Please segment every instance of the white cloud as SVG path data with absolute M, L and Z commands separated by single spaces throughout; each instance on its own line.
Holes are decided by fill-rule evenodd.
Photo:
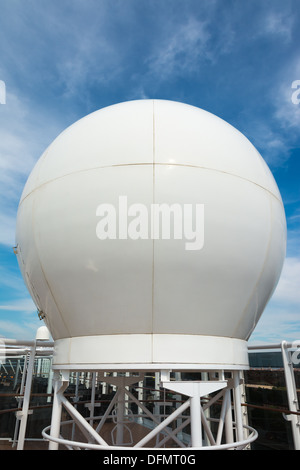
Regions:
M 6 104 L 0 106 L 0 211 L 0 243 L 12 247 L 14 244 L 15 223 L 18 203 L 25 183 L 33 167 L 40 156 L 50 142 L 51 136 L 59 134 L 58 130 L 59 122 L 55 122 L 55 117 L 48 116 L 45 112 L 42 117 L 39 111 L 32 104 L 22 99 L 14 93 L 8 92 Z
M 285 11 L 278 12 L 272 10 L 265 18 L 264 23 L 264 27 L 263 29 L 264 33 L 269 34 L 280 36 L 284 41 L 289 42 L 291 41 L 292 34 L 292 30 L 294 25 L 294 17 L 289 12 Z
M 164 39 L 156 45 L 156 50 L 147 60 L 151 73 L 163 79 L 165 79 L 173 75 L 178 75 L 184 73 L 185 75 L 196 71 L 199 67 L 199 61 L 210 58 L 209 52 L 207 47 L 207 43 L 210 37 L 210 34 L 207 28 L 207 24 L 190 17 L 185 23 L 178 25 L 178 27 L 172 28 L 171 34 L 168 27 L 166 30 L 166 34 Z
M 280 308 L 271 301 L 265 310 L 249 340 L 249 344 L 265 344 L 280 343 L 284 340 L 289 341 L 294 341 L 300 339 L 300 332 L 299 309 L 293 309 L 286 307 L 282 307 Z
M 13 210 L 9 211 L 11 213 L 7 214 L 8 210 L 5 208 L 0 208 L 0 243 L 7 246 L 12 248 L 15 244 L 15 236 L 16 216 L 16 212 Z
M 83 35 L 74 30 L 69 31 L 69 34 L 73 36 L 72 44 L 65 50 L 63 55 L 59 57 L 57 62 L 58 80 L 64 87 L 63 97 L 73 98 L 76 97 L 77 101 L 83 101 L 88 99 L 90 86 L 103 84 L 108 85 L 120 75 L 123 69 L 123 62 L 124 58 L 120 55 L 119 49 L 111 42 L 107 41 L 104 35 L 101 34 L 101 27 L 97 30 L 92 28 Z
M 285 261 L 280 279 L 276 289 L 259 322 L 250 339 L 249 343 L 279 343 L 283 340 L 292 341 L 300 339 L 300 258 L 294 257 L 287 257 Z
M 37 142 L 33 141 L 32 136 L 33 132 L 32 125 L 32 117 L 28 103 L 22 102 L 20 98 L 15 94 L 8 92 L 6 104 L 0 107 L 0 117 L 1 121 L 0 132 L 0 157 L 1 179 L 5 178 L 12 173 L 22 175 L 28 172 L 34 161 L 34 150 L 36 151 Z
M 299 308 L 299 325 L 300 323 L 300 258 L 294 257 L 287 257 L 285 261 L 280 279 L 275 292 L 273 296 L 273 301 L 283 302 L 287 305 L 297 305 Z
M 296 256 L 294 255 L 300 253 L 300 228 L 296 228 L 294 229 L 289 229 L 288 234 L 287 252 L 289 256 Z
M 26 340 L 25 339 L 33 340 L 35 337 L 36 331 L 39 326 L 41 326 L 38 319 L 36 323 L 32 322 L 26 323 L 22 323 L 14 321 L 0 320 L 0 337 L 1 337 Z
M 276 126 L 268 120 L 263 119 L 259 116 L 255 116 L 249 121 L 248 119 L 243 123 L 244 133 L 249 136 L 250 140 L 257 149 L 258 149 L 268 165 L 275 167 L 282 167 L 288 160 L 290 158 L 291 146 L 289 141 L 283 133 L 276 131 Z
M 33 313 L 37 311 L 37 309 L 34 303 L 31 298 L 24 298 L 26 299 L 22 299 L 9 302 L 4 305 L 0 305 L 0 310 L 11 311 L 16 311 L 20 312 Z
M 269 103 L 270 109 L 268 116 L 262 118 L 259 114 L 253 118 L 249 125 L 254 145 L 260 149 L 264 158 L 270 166 L 279 167 L 284 166 L 289 159 L 292 151 L 298 145 L 300 122 L 300 104 L 294 104 L 292 101 L 292 94 L 296 90 L 292 88 L 292 84 L 295 79 L 300 79 L 300 62 L 298 58 L 291 58 L 269 82 L 269 86 L 264 97 L 265 103 Z

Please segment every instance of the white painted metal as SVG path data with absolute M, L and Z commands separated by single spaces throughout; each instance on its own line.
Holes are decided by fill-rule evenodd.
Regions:
M 42 326 L 38 328 L 36 335 L 36 340 L 43 341 L 49 341 L 50 339 L 50 333 L 47 327 L 46 326 Z
M 295 450 L 300 450 L 300 416 L 293 413 L 294 412 L 299 412 L 299 408 L 297 392 L 294 374 L 293 369 L 293 365 L 290 352 L 287 347 L 287 342 L 283 341 L 281 344 L 281 349 L 283 361 L 285 377 L 287 388 L 287 394 L 289 410 L 292 412 L 289 416 L 286 416 L 286 419 L 291 422 L 293 437 L 294 444 Z
M 191 424 L 191 445 L 194 447 L 198 447 L 202 446 L 202 442 L 201 419 L 201 408 L 200 401 L 199 397 L 195 396 L 194 396 L 190 398 L 190 402 Z
M 229 405 L 228 397 L 230 393 L 230 389 L 227 389 L 223 398 L 223 401 L 220 416 L 220 422 L 219 426 L 216 440 L 216 444 L 220 446 L 221 442 L 223 431 L 225 420 L 225 416 L 227 411 L 228 403 Z
M 197 447 L 202 446 L 202 438 L 201 425 L 202 411 L 200 402 L 200 398 L 211 393 L 223 388 L 226 387 L 227 383 L 226 381 L 207 381 L 209 382 L 201 381 L 192 381 L 194 382 L 178 381 L 180 382 L 174 381 L 176 382 L 162 382 L 163 387 L 176 392 L 182 394 L 189 396 L 190 398 L 191 426 L 191 443 L 193 447 Z
M 20 388 L 20 395 L 24 394 L 26 375 L 27 377 L 28 363 L 29 357 L 28 353 L 31 352 L 27 350 L 23 353 L 25 354 L 24 361 L 23 371 L 22 376 Z M 17 444 L 19 431 L 20 423 L 18 416 L 16 416 L 15 430 L 14 431 L 13 446 L 14 448 Z M 19 397 L 17 400 L 18 403 L 18 407 L 21 407 L 23 401 L 23 397 Z M 20 444 L 20 448 L 23 448 L 23 444 Z M 25 435 L 24 436 L 24 441 L 25 439 Z M 26 430 L 25 432 L 24 434 L 26 434 Z
M 243 369 L 248 368 L 248 361 L 247 342 L 242 339 L 211 336 L 176 334 L 132 334 L 120 335 L 95 335 L 61 339 L 55 341 L 53 367 L 59 369 L 65 368 L 83 370 L 138 370 L 177 370 L 192 369 L 199 370 L 199 363 L 202 368 L 214 370 L 221 367 L 225 369 Z
M 236 410 L 231 408 L 231 403 L 230 394 L 233 389 L 233 396 L 239 390 L 240 397 L 240 374 L 236 373 L 233 379 L 228 379 L 228 387 L 219 391 L 215 397 L 201 406 L 202 424 L 205 433 L 209 434 L 209 423 L 211 419 L 209 415 L 205 416 L 206 412 L 212 404 L 224 397 L 219 420 L 218 430 L 215 443 L 211 437 L 203 444 L 202 450 L 211 449 L 212 444 L 214 449 L 245 447 L 256 438 L 257 435 L 249 426 L 243 425 L 243 419 L 241 414 L 238 422 L 232 422 L 232 412 L 234 412 L 234 419 L 236 419 Z M 297 396 L 295 392 L 293 372 L 292 351 L 287 350 L 296 347 L 296 342 L 288 342 L 284 341 L 280 344 L 256 345 L 249 346 L 249 350 L 281 349 L 284 363 L 288 403 L 291 414 L 287 416 L 288 421 L 291 422 L 295 449 L 299 449 L 299 418 L 293 413 L 298 412 Z M 61 391 L 54 396 L 54 414 L 53 421 L 57 427 L 54 433 L 54 427 L 49 436 L 46 428 L 43 434 L 51 443 L 51 448 L 57 448 L 60 442 L 73 448 L 85 448 L 112 449 L 112 447 L 101 444 L 79 443 L 75 443 L 74 437 L 72 441 L 66 441 L 61 437 L 60 428 L 64 423 L 60 423 L 59 413 L 55 412 L 55 400 L 60 407 L 66 399 L 60 400 L 62 389 L 61 387 L 63 383 L 68 383 L 69 371 L 63 371 L 62 379 L 56 370 L 54 383 L 61 380 L 55 387 Z M 138 381 L 140 386 L 142 386 L 141 380 L 143 376 L 133 377 L 108 377 L 106 373 L 101 373 L 98 378 L 100 381 L 104 380 L 113 381 L 117 387 L 117 392 L 102 420 L 100 420 L 95 432 L 100 433 L 106 419 L 111 413 L 118 400 L 118 395 L 120 386 L 126 389 L 126 387 L 131 380 Z M 169 439 L 173 437 L 180 451 L 182 439 L 175 440 L 180 434 L 182 430 L 189 422 L 189 417 L 177 415 L 177 425 L 176 429 L 165 433 L 166 437 L 158 442 L 160 447 Z M 142 412 L 157 425 L 160 424 L 160 420 L 157 416 L 153 416 L 143 405 L 143 394 L 139 392 L 139 397 L 141 401 L 137 399 L 131 394 L 129 390 L 126 390 L 126 396 L 137 404 L 139 410 L 136 419 L 141 425 L 143 423 Z M 10 339 L 4 341 L 8 344 L 8 348 L 19 352 L 26 343 L 27 349 L 21 350 L 25 353 L 29 353 L 34 345 L 36 341 L 23 341 Z M 29 393 L 30 387 L 29 382 L 32 378 L 33 367 L 26 371 L 26 363 L 22 375 L 22 381 L 20 394 L 24 394 L 25 384 L 29 386 L 26 393 Z M 238 444 L 233 434 L 235 430 L 240 427 L 240 423 L 242 423 L 240 434 L 250 432 L 249 436 L 241 439 Z M 19 434 L 18 450 L 24 449 L 25 433 L 26 429 Z M 24 426 L 30 412 L 30 407 L 27 400 L 23 408 Z M 224 375 L 221 369 L 217 374 L 209 373 L 213 387 L 216 379 L 215 375 L 222 379 Z M 170 376 L 170 370 L 165 370 L 160 373 L 161 379 L 167 381 Z M 224 429 L 226 439 L 226 446 L 220 444 L 221 435 Z M 87 436 L 90 436 L 89 428 L 85 428 L 88 423 L 84 422 L 84 430 Z M 53 352 L 48 342 L 47 347 L 48 354 Z M 92 417 L 94 422 L 98 418 L 92 415 L 88 419 L 89 422 Z M 76 406 L 76 402 L 70 406 L 71 412 Z M 14 441 L 17 439 L 18 426 L 16 426 L 16 431 Z M 40 355 L 41 349 L 37 345 L 36 350 Z M 25 382 L 26 377 L 30 377 L 28 383 Z M 176 387 L 177 380 L 171 384 Z M 179 378 L 180 376 L 177 372 L 175 377 Z M 190 407 L 190 401 L 185 405 Z M 77 416 L 73 413 L 76 422 Z M 203 394 L 208 391 L 203 389 Z M 76 373 L 77 378 L 80 373 Z M 71 376 L 75 373 L 71 372 Z M 126 378 L 127 382 L 123 382 Z
M 225 430 L 226 442 L 229 443 L 233 443 L 234 441 L 233 431 L 232 416 L 231 397 L 231 392 L 229 389 L 227 394 L 226 392 L 226 397 L 224 397 L 224 400 L 227 399 L 227 403 L 225 417 Z
M 90 423 L 93 427 L 93 420 L 95 404 L 95 392 L 97 376 L 97 372 L 93 372 L 92 380 L 91 395 L 90 414 L 91 420 L 90 418 Z
M 68 382 L 67 380 L 63 381 L 60 376 L 60 372 L 55 372 L 53 376 L 53 387 L 54 393 L 52 410 L 51 425 L 51 433 L 50 433 L 53 438 L 58 438 L 60 435 L 60 428 L 62 408 L 62 403 L 60 399 L 60 393 L 67 388 Z M 58 443 L 53 441 L 49 441 L 49 450 L 58 450 Z
M 95 431 L 93 427 L 90 426 L 87 422 L 82 416 L 65 397 L 61 394 L 60 399 L 62 403 L 70 415 L 75 421 L 76 423 L 80 428 L 82 432 L 88 436 L 88 438 L 93 440 L 99 444 L 102 445 L 107 446 L 107 444 L 103 438 Z
M 20 426 L 19 430 L 18 439 L 17 450 L 23 450 L 25 438 L 27 423 L 28 416 L 30 413 L 29 407 L 32 382 L 35 357 L 36 352 L 36 348 L 34 345 L 31 349 L 29 357 L 28 365 L 26 373 L 26 379 L 25 388 L 22 407 L 22 411 L 17 412 L 17 418 L 20 419 Z
M 107 450 L 111 452 L 113 447 L 107 446 L 74 441 L 69 440 L 61 438 L 50 438 L 49 434 L 46 433 L 49 431 L 50 426 L 42 431 L 43 438 L 47 440 L 51 440 L 60 444 L 74 448 L 79 448 L 95 450 Z M 257 439 L 257 433 L 254 429 L 249 426 L 248 428 L 249 432 L 249 438 L 242 441 L 236 442 L 233 444 L 227 444 L 217 445 L 212 448 L 212 446 L 188 448 L 193 451 L 202 450 L 221 450 L 234 449 L 241 450 Z M 118 446 L 114 446 L 112 450 L 116 451 L 120 450 L 125 451 L 129 449 L 126 447 Z M 181 450 L 185 452 L 186 448 L 176 448 L 176 453 L 181 451 Z M 174 452 L 174 447 L 170 448 L 164 448 L 164 450 L 170 450 Z M 135 447 L 134 450 L 143 450 L 143 448 Z M 68 424 L 68 422 L 64 422 L 63 424 Z M 157 448 L 148 448 L 150 450 Z
M 235 416 L 236 428 L 236 440 L 240 441 L 244 439 L 243 430 L 243 420 L 241 402 L 241 388 L 240 372 L 238 371 L 234 371 L 233 374 L 233 379 L 234 387 L 233 385 L 234 403 Z
M 158 370 L 169 364 L 183 370 L 203 363 L 212 368 L 220 363 L 222 368 L 247 368 L 245 361 L 246 341 L 253 330 L 278 281 L 285 253 L 286 231 L 284 211 L 278 188 L 265 162 L 248 140 L 234 128 L 214 115 L 192 106 L 160 100 L 141 100 L 112 106 L 93 113 L 66 129 L 46 150 L 34 168 L 25 186 L 18 209 L 16 240 L 19 265 L 28 288 L 56 343 L 55 363 L 58 368 L 109 365 L 116 370 L 126 362 L 126 370 L 156 366 Z M 151 204 L 205 204 L 205 237 L 203 249 L 196 251 L 185 250 L 185 239 L 137 239 L 99 240 L 96 235 L 96 209 L 100 203 L 112 203 L 118 208 L 119 195 L 127 195 L 128 204 L 141 203 L 150 209 Z
M 176 392 L 182 394 L 192 397 L 198 397 L 200 398 L 204 396 L 226 387 L 228 381 L 172 381 L 168 382 L 164 380 L 162 383 L 163 387 Z
M 190 405 L 190 400 L 188 400 L 185 402 L 180 406 L 170 415 L 164 420 L 162 422 L 158 423 L 156 427 L 148 434 L 135 445 L 134 448 L 141 448 L 147 443 L 154 437 L 164 429 L 165 429 L 168 424 L 172 422 L 175 418 L 185 411 Z
M 153 421 L 159 428 L 157 427 L 152 431 L 151 437 L 156 435 L 163 429 L 164 429 L 168 436 L 173 438 L 173 439 L 177 444 L 179 447 L 183 447 L 183 445 L 171 431 L 166 428 L 166 426 L 171 420 L 169 416 L 167 417 L 167 421 L 163 424 L 159 418 L 151 413 L 144 405 L 144 404 L 138 402 L 137 398 L 129 391 L 127 390 L 125 391 L 129 398 L 139 406 L 145 414 L 146 416 L 150 417 Z M 177 417 L 180 413 L 177 407 L 177 410 L 172 414 L 173 418 Z M 146 442 L 146 438 L 149 437 L 149 433 L 143 440 L 143 444 L 147 443 Z M 139 443 L 134 447 L 140 447 L 140 443 Z M 186 409 L 189 405 L 189 403 L 186 403 L 186 408 L 183 409 Z M 181 405 L 182 406 L 185 404 Z M 148 438 L 147 441 L 149 440 Z
M 154 415 L 128 390 L 126 384 L 137 382 L 140 377 L 129 377 L 119 376 L 110 378 L 117 387 L 116 393 L 110 405 L 101 419 L 96 431 L 88 422 L 90 418 L 84 419 L 66 398 L 60 390 L 56 395 L 58 402 L 63 405 L 87 438 L 87 444 L 63 439 L 58 431 L 58 420 L 55 424 L 55 433 L 51 430 L 50 437 L 47 433 L 47 428 L 43 432 L 43 436 L 51 442 L 50 447 L 55 448 L 61 443 L 71 448 L 110 449 L 129 449 L 124 446 L 124 426 L 125 409 L 119 407 L 120 403 L 124 404 L 124 391 L 130 400 L 137 404 L 147 417 L 153 420 L 156 425 L 150 432 L 131 448 L 137 449 L 144 448 L 155 437 L 164 431 L 165 437 L 157 442 L 156 448 L 162 447 L 169 439 L 174 440 L 179 448 L 186 448 L 183 442 L 176 436 L 187 424 L 191 423 L 191 445 L 188 449 L 211 449 L 244 448 L 257 437 L 257 433 L 247 425 L 246 428 L 251 432 L 247 438 L 242 438 L 226 444 L 221 444 L 225 418 L 228 406 L 228 393 L 230 389 L 226 387 L 227 381 L 212 381 L 204 382 L 200 381 L 184 382 L 169 381 L 162 383 L 166 388 L 188 396 L 187 400 L 166 417 L 162 421 Z M 217 400 L 223 397 L 223 403 L 220 418 L 212 420 L 219 422 L 217 436 L 216 440 L 210 429 L 209 421 L 206 417 L 204 410 L 208 408 Z M 99 434 L 108 416 L 116 417 L 116 439 L 113 439 L 114 446 L 108 446 Z M 200 398 L 218 390 L 222 390 L 218 394 L 202 407 Z M 177 418 L 180 418 L 180 424 L 172 429 L 168 427 L 173 421 L 177 422 Z M 201 429 L 202 425 L 207 438 L 208 445 L 203 445 L 204 441 Z M 190 418 L 182 414 L 190 407 Z M 97 441 L 97 445 L 91 443 L 91 438 Z M 112 413 L 113 407 L 116 407 L 116 413 Z M 234 386 L 232 380 L 228 386 Z
M 125 396 L 129 391 L 128 386 L 136 383 L 144 376 L 142 374 L 135 376 L 121 376 L 105 377 L 106 382 L 117 386 L 117 395 L 114 400 L 115 412 L 113 415 L 113 421 L 117 424 L 112 431 L 112 440 L 114 444 L 118 446 L 123 445 L 130 445 L 133 443 L 132 439 L 132 435 L 130 430 L 126 423 L 132 421 L 131 416 L 127 415 L 131 415 L 125 405 L 126 400 Z M 124 436 L 125 430 L 130 437 L 127 441 Z M 108 407 L 107 415 L 111 412 L 112 407 Z M 102 428 L 97 428 L 98 432 Z

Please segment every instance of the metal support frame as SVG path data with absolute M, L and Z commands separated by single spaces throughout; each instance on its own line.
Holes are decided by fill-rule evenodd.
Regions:
M 31 389 L 32 384 L 33 372 L 35 358 L 36 348 L 36 344 L 34 344 L 31 349 L 29 354 L 28 365 L 26 371 L 26 378 L 25 391 L 24 393 L 22 411 L 17 411 L 17 419 L 20 419 L 20 425 L 18 439 L 17 450 L 23 450 L 24 446 L 25 436 L 28 416 L 30 412 L 29 409 Z M 24 373 L 25 371 L 25 364 L 24 366 Z
M 29 409 L 30 405 L 30 399 L 34 370 L 34 366 L 37 355 L 46 355 L 53 352 L 53 342 L 38 339 L 32 340 L 22 340 L 10 339 L 4 338 L 3 343 L 4 349 L 0 351 L 0 354 L 4 354 L 6 359 L 10 357 L 24 357 L 24 366 L 23 368 L 20 394 L 24 396 L 18 397 L 18 402 L 22 409 L 16 412 L 16 422 L 13 440 L 13 447 L 17 444 L 17 450 L 23 450 L 25 441 L 26 432 L 28 417 L 33 411 Z
M 151 413 L 143 404 L 143 391 L 139 388 L 138 399 L 128 390 L 128 386 L 124 385 L 121 393 L 120 376 L 113 377 L 118 380 L 117 391 L 105 414 L 101 417 L 95 417 L 95 398 L 93 386 L 91 402 L 88 406 L 90 410 L 89 422 L 92 426 L 95 421 L 99 420 L 95 435 L 87 426 L 86 420 L 76 410 L 76 402 L 72 405 L 63 395 L 64 388 L 68 382 L 69 370 L 59 376 L 55 372 L 54 381 L 54 398 L 52 424 L 43 431 L 43 437 L 49 441 L 49 447 L 56 450 L 61 442 L 69 448 L 74 448 L 74 441 L 67 441 L 60 436 L 60 429 L 65 422 L 61 422 L 61 411 L 63 406 L 67 409 L 76 425 L 81 425 L 88 442 L 84 443 L 77 443 L 77 448 L 111 448 L 99 435 L 107 417 L 114 416 L 116 426 L 114 442 L 117 448 L 124 448 L 124 431 L 130 419 L 126 406 L 128 400 L 135 401 L 138 407 L 138 414 L 134 416 L 135 422 L 142 424 L 145 416 L 153 421 L 155 427 L 151 432 L 157 436 L 157 447 L 163 446 L 171 438 L 179 448 L 185 448 L 182 439 L 183 430 L 189 423 L 192 427 L 192 446 L 203 449 L 233 448 L 246 447 L 245 441 L 252 442 L 256 437 L 256 432 L 248 426 L 243 411 L 243 394 L 241 382 L 241 371 L 232 371 L 232 378 L 228 380 L 226 388 L 222 389 L 215 396 L 223 400 L 220 414 L 217 435 L 212 437 L 210 430 L 213 419 L 209 417 L 209 408 L 216 398 L 211 399 L 208 404 L 200 402 L 190 395 L 188 399 L 181 407 L 177 405 L 176 413 L 166 417 Z M 17 450 L 23 450 L 24 446 L 27 422 L 30 412 L 30 394 L 34 371 L 34 365 L 35 357 L 40 354 L 51 356 L 53 352 L 53 342 L 5 339 L 3 352 L 8 360 L 9 356 L 27 357 L 22 373 L 21 396 L 18 402 L 23 408 L 16 414 L 17 418 L 13 445 L 17 445 Z M 289 343 L 285 341 L 279 344 L 254 345 L 248 347 L 249 351 L 265 349 L 281 349 L 283 361 L 289 410 L 290 414 L 284 415 L 291 425 L 295 450 L 300 450 L 300 426 L 299 409 L 295 384 L 291 348 L 295 348 L 295 342 Z M 156 373 L 157 377 L 163 382 L 168 382 L 171 371 L 161 371 Z M 104 389 L 112 378 L 105 372 L 97 379 L 102 382 Z M 101 373 L 92 370 L 93 384 L 95 385 L 96 376 Z M 176 429 L 171 429 L 169 425 L 175 419 L 177 424 Z M 196 416 L 199 424 L 199 409 L 201 416 L 201 430 L 196 423 Z M 143 441 L 136 444 L 135 448 L 139 448 L 148 442 Z M 203 376 L 212 378 L 212 373 L 201 372 Z M 217 376 L 224 378 L 223 371 L 217 371 Z M 190 407 L 190 417 L 183 414 Z M 142 379 L 138 376 L 139 386 L 142 387 Z M 112 412 L 117 404 L 118 412 Z M 180 378 L 180 373 L 176 372 L 175 375 Z M 51 427 L 51 433 L 46 434 Z M 53 371 L 51 368 L 51 382 Z
M 299 351 L 300 341 L 291 342 L 283 341 L 281 343 L 258 345 L 248 347 L 248 351 L 263 350 L 281 350 L 283 363 L 286 386 L 287 397 L 289 410 L 292 413 L 288 415 L 284 415 L 285 419 L 291 423 L 292 432 L 293 438 L 294 450 L 300 450 L 300 416 L 293 413 L 299 413 L 299 405 L 297 395 L 292 357 L 293 354 L 299 355 Z M 291 350 L 296 348 L 296 352 L 292 353 Z
M 225 380 L 193 381 L 171 381 L 169 371 L 161 371 L 160 375 L 162 388 L 187 397 L 170 415 L 160 416 L 151 412 L 130 390 L 130 386 L 141 381 L 141 375 L 102 375 L 99 379 L 116 387 L 116 392 L 103 416 L 94 416 L 94 409 L 90 408 L 90 417 L 85 419 L 67 399 L 63 394 L 68 384 L 68 371 L 62 371 L 54 376 L 54 399 L 51 426 L 43 430 L 43 437 L 49 441 L 49 450 L 57 450 L 60 444 L 65 444 L 68 448 L 99 449 L 125 449 L 160 448 L 171 442 L 179 449 L 197 449 L 201 450 L 214 449 L 243 449 L 258 437 L 255 430 L 242 424 L 242 416 L 240 390 L 240 378 L 238 373 L 233 372 L 233 379 Z M 61 437 L 61 427 L 71 422 L 61 422 L 61 412 L 63 406 L 86 438 L 88 442 L 82 442 L 67 440 Z M 142 423 L 138 418 L 152 420 L 153 428 L 134 445 L 130 429 L 130 422 Z M 110 445 L 99 435 L 108 417 L 112 419 L 115 425 L 111 433 L 113 445 Z M 220 415 L 219 419 L 208 418 L 206 412 L 212 405 L 221 400 Z M 177 436 L 189 423 L 191 432 L 190 442 L 185 442 Z M 140 411 L 134 416 L 127 406 L 129 402 L 135 403 Z M 152 440 L 160 435 L 162 439 L 156 439 L 156 447 L 147 447 Z M 217 432 L 214 436 L 211 424 L 217 422 Z M 201 398 L 211 396 L 207 403 L 201 403 Z M 249 430 L 249 435 L 244 437 L 244 429 Z M 92 425 L 96 420 L 100 420 L 96 428 Z M 231 392 L 234 397 L 234 403 L 232 408 Z M 233 410 L 235 419 L 231 419 Z M 50 434 L 47 433 L 50 428 Z
M 293 364 L 291 356 L 291 353 L 288 349 L 288 344 L 285 340 L 281 343 L 281 347 L 284 369 L 285 377 L 287 389 L 287 394 L 289 410 L 292 412 L 299 412 L 299 406 L 298 402 L 297 393 L 293 368 Z M 295 450 L 300 450 L 300 416 L 295 414 L 290 414 L 289 416 L 285 416 L 286 420 L 290 421 L 292 430 L 294 445 Z

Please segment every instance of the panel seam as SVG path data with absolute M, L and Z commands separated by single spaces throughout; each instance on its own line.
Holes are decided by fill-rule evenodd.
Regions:
M 152 343 L 151 352 L 151 358 L 153 363 L 153 346 L 154 348 L 153 340 L 153 336 L 154 330 L 153 332 L 154 324 L 154 261 L 155 255 L 154 257 L 155 241 L 153 236 L 152 241 L 152 307 L 151 330 L 152 335 L 151 339 Z M 155 102 L 153 99 L 153 123 L 152 121 L 153 129 L 152 134 L 153 144 L 152 142 L 153 148 L 153 160 L 152 164 L 153 168 L 153 178 L 152 183 L 153 187 L 152 192 L 152 199 L 153 205 L 155 202 L 155 154 L 156 150 L 155 141 Z M 153 230 L 155 230 L 154 229 L 153 225 L 151 225 Z M 154 222 L 152 219 L 151 223 L 153 224 Z

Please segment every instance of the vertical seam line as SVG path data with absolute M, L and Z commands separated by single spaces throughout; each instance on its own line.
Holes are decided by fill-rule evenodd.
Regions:
M 156 152 L 155 143 L 155 102 L 153 99 L 153 111 L 152 109 L 153 115 L 153 136 L 152 134 L 153 140 L 153 166 L 152 183 L 153 187 L 152 192 L 152 202 L 154 205 L 155 201 L 155 150 Z M 152 245 L 152 323 L 151 327 L 152 337 L 152 356 L 153 354 L 153 336 L 154 330 L 153 332 L 154 324 L 154 243 L 155 241 L 153 236 Z M 152 225 L 154 221 L 152 219 Z M 153 356 L 152 359 L 153 361 Z

